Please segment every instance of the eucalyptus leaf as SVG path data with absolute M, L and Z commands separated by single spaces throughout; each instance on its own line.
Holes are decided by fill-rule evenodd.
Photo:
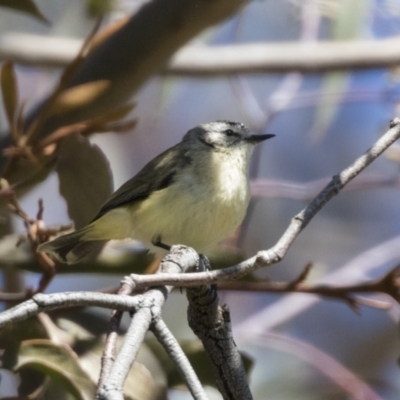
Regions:
M 10 129 L 14 120 L 18 104 L 18 93 L 17 82 L 13 64 L 13 63 L 8 61 L 3 64 L 1 71 L 1 87 L 3 102 L 6 114 L 8 121 Z
M 13 10 L 22 12 L 30 15 L 34 17 L 47 24 L 49 24 L 49 21 L 47 19 L 38 8 L 35 3 L 31 0 L 0 0 L 0 7 L 4 7 L 13 9 Z
M 59 189 L 61 194 L 67 203 L 69 217 L 74 221 L 76 230 L 84 226 L 92 220 L 100 208 L 111 194 L 113 186 L 113 181 L 111 172 L 108 161 L 101 149 L 96 145 L 92 145 L 88 139 L 76 134 L 64 138 L 60 144 L 56 169 L 59 179 Z
M 212 364 L 200 340 L 196 339 L 192 340 L 180 340 L 179 343 L 182 349 L 188 358 L 190 363 L 194 369 L 200 381 L 204 385 L 208 385 L 216 388 L 215 376 Z M 167 374 L 168 382 L 169 387 L 185 385 L 185 384 L 174 363 L 167 354 L 159 342 L 153 339 L 145 341 L 163 366 Z M 249 375 L 253 362 L 251 358 L 245 354 L 241 352 L 242 361 L 247 375 Z
M 349 85 L 349 74 L 345 72 L 333 72 L 325 75 L 320 92 L 321 98 L 317 107 L 314 125 L 311 132 L 311 137 L 315 140 L 322 139 L 337 113 L 342 100 L 341 92 L 345 92 Z M 332 22 L 332 27 L 331 38 L 334 40 L 352 40 L 358 38 L 366 15 L 370 12 L 371 6 L 371 2 L 360 0 L 337 0 L 338 4 L 338 10 Z M 339 93 L 333 102 L 327 95 L 331 93 Z
M 70 393 L 74 395 L 76 399 L 83 400 L 91 400 L 95 397 L 96 386 L 89 376 L 81 366 L 77 355 L 67 346 L 59 344 L 54 344 L 52 341 L 44 339 L 33 339 L 21 343 L 18 360 L 18 362 L 14 369 L 17 371 L 27 368 L 39 371 L 59 383 Z

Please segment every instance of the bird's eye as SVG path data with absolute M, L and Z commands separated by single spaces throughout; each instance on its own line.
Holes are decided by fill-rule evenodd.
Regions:
M 235 134 L 235 132 L 233 130 L 229 129 L 227 130 L 225 130 L 224 133 L 228 136 L 234 136 Z

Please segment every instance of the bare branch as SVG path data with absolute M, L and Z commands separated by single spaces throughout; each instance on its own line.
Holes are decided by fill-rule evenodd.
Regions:
M 281 180 L 267 179 L 256 179 L 251 181 L 251 188 L 252 196 L 256 198 L 288 198 L 303 201 L 309 201 L 319 193 L 329 182 L 330 178 L 324 178 L 301 183 L 297 182 Z M 400 188 L 400 176 L 396 175 L 391 177 L 373 174 L 363 174 L 348 184 L 344 189 L 346 191 L 357 191 L 384 188 Z
M 110 372 L 112 366 L 115 360 L 116 352 L 116 345 L 118 336 L 118 332 L 123 313 L 122 311 L 118 310 L 113 310 L 111 316 L 105 344 L 101 360 L 101 366 L 99 379 L 98 384 L 98 389 L 103 386 L 104 383 Z M 129 279 L 124 278 L 118 291 L 118 295 L 130 295 L 133 290 L 133 282 Z M 96 397 L 97 399 L 100 395 L 97 391 Z
M 192 395 L 195 400 L 207 400 L 208 398 L 194 370 L 182 349 L 177 341 L 163 320 L 161 318 L 151 325 L 151 330 L 157 339 L 162 345 L 171 359 L 174 361 L 182 377 L 185 381 Z
M 41 312 L 48 311 L 60 308 L 66 308 L 76 306 L 96 306 L 127 311 L 130 311 L 143 304 L 147 304 L 141 295 L 133 297 L 91 292 L 64 292 L 66 293 L 46 294 L 37 293 L 29 300 L 5 311 L 0 314 L 0 329 L 8 324 L 24 320 Z
M 381 40 L 333 41 L 305 42 L 263 43 L 239 44 L 219 46 L 187 46 L 178 51 L 172 58 L 162 73 L 168 75 L 191 76 L 214 76 L 230 74 L 249 73 L 290 72 L 296 71 L 306 73 L 324 72 L 336 70 L 381 68 L 396 67 L 400 61 L 400 56 L 397 50 L 400 42 L 399 36 Z M 55 67 L 66 66 L 78 53 L 83 41 L 75 39 L 18 33 L 7 33 L 0 36 L 0 60 L 11 60 L 22 64 Z
M 400 281 L 399 277 L 400 271 L 400 266 L 397 266 L 382 277 L 374 280 L 348 285 L 333 285 L 319 284 L 309 285 L 303 281 L 310 270 L 311 264 L 308 264 L 296 279 L 291 282 L 272 282 L 268 281 L 260 282 L 223 282 L 218 284 L 218 289 L 271 293 L 300 293 L 315 294 L 321 296 L 343 301 L 349 305 L 354 311 L 358 312 L 360 304 L 381 309 L 386 309 L 390 308 L 390 303 L 353 296 L 360 293 L 368 294 L 385 294 L 393 298 L 396 302 L 400 304 Z
M 219 301 L 216 286 L 203 286 L 187 289 L 187 296 L 189 301 L 188 314 L 188 318 L 189 324 L 195 334 L 200 338 L 209 357 L 212 363 L 217 386 L 222 395 L 225 400 L 250 400 L 253 398 L 248 384 L 246 375 L 241 358 L 232 335 L 231 326 L 230 313 L 227 305 L 219 306 Z
M 139 296 L 142 300 L 139 307 L 132 320 L 121 349 L 110 369 L 109 373 L 98 388 L 97 397 L 102 400 L 123 400 L 123 386 L 131 366 L 136 358 L 138 351 L 151 324 L 157 321 L 161 318 L 161 309 L 172 287 L 166 287 L 162 286 L 148 291 L 144 294 Z M 194 250 L 185 246 L 177 245 L 171 247 L 171 252 L 166 255 L 160 264 L 159 271 L 166 273 L 183 273 L 200 265 L 199 256 Z

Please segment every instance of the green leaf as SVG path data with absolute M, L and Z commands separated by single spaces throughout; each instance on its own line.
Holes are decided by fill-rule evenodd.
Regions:
M 89 16 L 93 17 L 97 17 L 109 14 L 112 11 L 113 7 L 113 0 L 86 0 L 86 9 Z
M 58 153 L 58 160 L 56 165 L 56 169 L 59 179 L 59 189 L 61 194 L 67 202 L 68 212 L 70 217 L 74 222 L 77 229 L 84 226 L 90 222 L 107 199 L 111 195 L 113 186 L 113 181 L 111 172 L 108 161 L 101 149 L 96 145 L 92 145 L 88 139 L 77 134 L 71 135 L 62 140 Z
M 35 3 L 31 0 L 0 0 L 0 7 L 5 7 L 28 14 L 34 17 L 47 24 L 49 24 L 49 21 L 47 19 L 38 8 Z
M 74 395 L 76 399 L 83 400 L 91 400 L 95 397 L 96 386 L 81 366 L 77 355 L 67 346 L 55 344 L 49 340 L 43 339 L 35 339 L 22 342 L 19 353 L 18 362 L 14 369 L 18 371 L 27 368 L 42 372 L 53 380 L 61 384 L 70 393 Z
M 151 360 L 155 356 L 148 350 L 144 357 L 139 354 L 146 350 L 146 346 L 142 345 L 137 359 L 132 366 L 128 374 L 124 387 L 124 399 L 129 400 L 167 400 L 167 389 L 165 383 L 159 380 L 161 374 L 161 378 L 164 374 L 163 369 L 159 368 L 156 375 L 149 370 L 148 365 Z M 90 374 L 93 380 L 97 380 L 99 375 L 101 362 L 101 357 L 104 347 L 104 338 L 100 337 L 95 344 L 90 347 L 90 350 L 85 352 L 80 358 L 81 364 Z M 117 343 L 117 347 L 120 348 L 125 337 L 119 337 Z
M 338 95 L 334 102 L 328 98 L 330 93 L 339 93 L 343 92 L 347 89 L 349 82 L 349 74 L 345 72 L 335 72 L 326 74 L 322 84 L 321 93 L 322 98 L 317 107 L 314 125 L 312 129 L 311 136 L 314 140 L 318 140 L 322 138 L 331 124 L 338 111 L 342 98 Z M 332 23 L 332 29 L 331 38 L 334 40 L 348 40 L 355 39 L 359 36 L 365 16 L 370 12 L 371 6 L 370 2 L 362 0 L 338 0 L 338 11 Z
M 1 88 L 3 101 L 6 114 L 8 121 L 9 127 L 11 130 L 14 121 L 17 108 L 18 104 L 18 93 L 16 76 L 12 62 L 8 61 L 3 64 L 1 71 Z
M 3 350 L 4 352 L 1 357 L 1 361 L 2 367 L 12 370 L 17 362 L 20 343 L 23 341 L 33 339 L 47 339 L 47 333 L 36 316 L 27 320 L 8 325 L 0 330 L 0 354 Z

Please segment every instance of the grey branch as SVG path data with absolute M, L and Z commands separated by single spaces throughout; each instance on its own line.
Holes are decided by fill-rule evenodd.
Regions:
M 123 313 L 121 310 L 113 310 L 109 323 L 108 331 L 102 356 L 101 361 L 101 365 L 98 384 L 97 387 L 96 399 L 98 399 L 100 395 L 99 390 L 103 385 L 106 379 L 109 375 L 111 368 L 115 360 L 116 352 L 116 347 L 118 336 L 118 332 L 120 325 Z M 133 291 L 133 285 L 131 280 L 125 277 L 122 281 L 120 287 L 118 291 L 118 295 L 131 295 Z
M 108 376 L 103 373 L 97 395 L 100 400 L 123 400 L 123 387 L 127 376 L 132 365 L 136 358 L 139 349 L 144 340 L 144 336 L 151 326 L 161 320 L 161 309 L 172 287 L 165 287 L 163 286 L 149 290 L 141 296 L 142 302 L 139 306 L 133 317 L 123 343 L 122 347 L 110 369 Z M 199 267 L 200 263 L 198 254 L 192 249 L 185 246 L 177 245 L 171 247 L 171 252 L 165 256 L 160 265 L 159 270 L 165 273 L 182 273 Z M 192 379 L 185 381 L 190 385 L 189 390 L 193 393 L 198 393 L 197 399 L 206 399 L 205 394 L 200 392 L 195 380 Z
M 142 276 L 134 274 L 131 277 L 138 287 L 144 287 L 163 284 L 184 287 L 215 283 L 219 281 L 234 280 L 254 271 L 281 261 L 292 244 L 297 237 L 324 205 L 335 196 L 351 181 L 400 137 L 400 118 L 395 118 L 391 123 L 391 127 L 384 135 L 379 138 L 371 148 L 358 158 L 348 167 L 338 174 L 334 176 L 325 188 L 312 200 L 310 204 L 294 217 L 285 232 L 274 246 L 268 250 L 261 251 L 256 255 L 234 266 L 219 270 L 180 275 L 163 274 Z
M 96 306 L 126 311 L 130 311 L 136 309 L 140 305 L 146 304 L 146 300 L 141 295 L 133 297 L 91 292 L 63 292 L 65 293 L 45 294 L 36 294 L 31 299 L 5 311 L 0 314 L 0 328 L 10 323 L 21 321 L 38 314 L 42 312 L 53 310 L 59 308 L 66 308 L 74 306 Z
M 296 71 L 306 73 L 324 72 L 336 70 L 381 68 L 394 67 L 400 63 L 400 54 L 398 50 L 400 43 L 399 36 L 381 40 L 335 41 L 322 41 L 315 43 L 300 42 L 260 43 L 252 43 L 215 46 L 187 46 L 182 48 L 172 57 L 167 65 L 161 72 L 168 75 L 191 76 L 197 77 L 244 73 L 256 73 L 289 72 Z M 75 39 L 51 37 L 16 33 L 10 33 L 0 36 L 0 60 L 11 60 L 24 64 L 36 66 L 62 67 L 68 64 L 78 52 L 83 41 Z M 233 3 L 232 11 L 238 5 Z
M 218 388 L 222 395 L 224 400 L 250 400 L 253 398 L 249 388 L 245 371 L 240 354 L 236 346 L 232 333 L 229 309 L 226 305 L 220 307 L 217 291 L 215 285 L 210 286 L 203 286 L 187 289 L 187 296 L 189 301 L 188 314 L 189 325 L 197 336 L 201 339 L 206 352 L 211 360 Z
M 290 181 L 267 179 L 256 179 L 251 181 L 251 192 L 253 198 L 288 198 L 300 201 L 309 201 L 317 195 L 329 182 L 330 178 L 324 178 L 302 183 Z M 360 191 L 381 188 L 400 188 L 400 176 L 396 175 L 390 176 L 371 174 L 364 174 L 348 184 L 344 190 Z
M 123 345 L 112 366 L 109 374 L 102 385 L 98 390 L 98 398 L 102 400 L 123 400 L 123 387 L 131 366 L 136 358 L 137 354 L 152 321 L 152 308 L 161 309 L 167 295 L 165 291 L 156 289 L 146 292 L 144 296 L 154 304 L 150 307 L 145 307 L 141 308 L 134 314 L 128 330 L 125 337 Z M 159 313 L 158 309 L 156 312 Z
M 162 345 L 170 357 L 175 363 L 181 375 L 185 381 L 192 395 L 195 400 L 207 400 L 208 398 L 194 370 L 182 349 L 177 341 L 163 320 L 161 318 L 151 326 L 151 329 L 157 339 Z

